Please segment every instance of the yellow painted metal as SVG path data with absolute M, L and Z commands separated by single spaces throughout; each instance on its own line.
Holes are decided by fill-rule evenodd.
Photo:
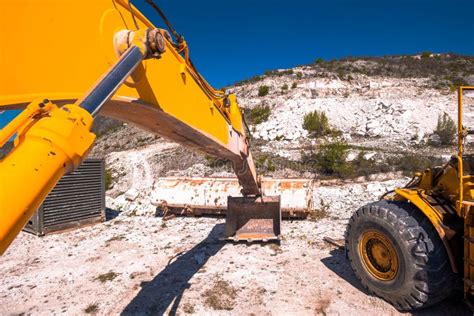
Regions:
M 402 198 L 410 202 L 416 206 L 428 219 L 430 221 L 440 237 L 448 255 L 450 262 L 452 268 L 454 272 L 458 271 L 456 263 L 456 258 L 451 247 L 448 240 L 456 233 L 448 227 L 443 224 L 443 214 L 437 209 L 431 205 L 424 194 L 424 191 L 419 189 L 414 189 L 400 188 L 395 190 L 396 195 L 396 199 Z
M 234 128 L 238 131 L 240 131 L 244 129 L 241 112 L 238 106 L 236 96 L 231 94 L 228 98 L 230 105 L 228 110 L 229 112 L 230 119 Z
M 458 122 L 457 131 L 458 151 L 457 155 L 458 165 L 459 198 L 456 204 L 456 209 L 459 215 L 461 214 L 462 202 L 464 199 L 464 190 L 461 188 L 464 188 L 464 177 L 463 173 L 464 169 L 463 164 L 464 139 L 464 130 L 462 122 L 463 114 L 462 104 L 463 92 L 463 87 L 458 87 Z
M 448 200 L 452 201 L 453 205 L 455 205 L 458 199 L 459 191 L 459 182 L 457 169 L 453 166 L 447 166 L 444 171 L 442 176 L 437 182 L 436 186 L 441 195 Z
M 464 143 L 465 139 L 468 134 L 468 130 L 463 125 L 463 97 L 464 91 L 474 91 L 474 86 L 460 86 L 458 89 L 458 150 L 457 156 L 458 164 L 458 183 L 459 187 L 458 198 L 456 202 L 456 210 L 459 216 L 464 217 L 464 280 L 464 298 L 472 308 L 474 301 L 474 269 L 473 265 L 474 261 L 474 218 L 472 212 L 474 204 L 474 178 L 472 174 L 465 174 L 463 165 L 465 157 L 464 148 Z
M 0 163 L 0 253 L 1 255 L 40 205 L 46 196 L 63 175 L 78 167 L 90 149 L 95 139 L 95 135 L 89 132 L 93 121 L 91 114 L 74 104 L 66 105 L 60 108 L 48 102 L 44 107 L 46 110 L 41 109 L 39 102 L 35 102 L 28 106 L 27 113 L 35 112 L 40 115 L 33 118 L 28 115 L 20 116 L 23 122 L 18 121 L 13 123 L 18 133 L 14 149 Z
M 363 265 L 369 274 L 375 278 L 382 281 L 388 281 L 392 280 L 397 276 L 399 268 L 399 262 L 397 252 L 393 244 L 387 236 L 381 232 L 376 230 L 367 230 L 362 235 L 359 244 L 359 252 Z
M 0 13 L 0 42 L 2 46 L 9 48 L 0 50 L 0 68 L 3 74 L 0 78 L 0 108 L 22 108 L 36 98 L 46 97 L 51 100 L 72 102 L 81 96 L 118 58 L 113 41 L 115 33 L 125 29 L 136 30 L 134 19 L 125 0 L 69 0 L 66 4 L 53 0 L 38 1 L 34 0 L 7 0 L 2 2 Z M 227 109 L 223 106 L 224 93 L 211 88 L 202 78 L 201 83 L 216 95 L 206 95 L 197 80 L 198 75 L 187 61 L 170 42 L 166 40 L 166 52 L 158 59 L 151 59 L 144 61 L 134 74 L 115 94 L 114 100 L 138 100 L 159 108 L 183 122 L 225 144 L 229 143 L 229 123 L 238 133 L 244 133 L 239 115 L 230 113 L 239 110 L 234 107 Z M 154 28 L 154 25 L 137 10 L 131 8 L 139 29 Z M 179 49 L 185 55 L 189 55 L 186 44 L 182 44 Z
M 446 237 L 446 232 L 442 224 L 443 222 L 443 215 L 429 203 L 423 195 L 423 193 L 421 190 L 411 189 L 396 189 L 395 193 L 409 201 L 422 211 L 423 214 L 429 219 L 442 239 Z
M 474 222 L 473 205 L 464 205 L 465 209 L 464 222 L 464 277 L 464 298 L 473 309 L 474 297 L 474 232 Z
M 396 195 L 394 199 L 403 199 L 409 201 L 413 204 L 430 220 L 443 242 L 451 262 L 452 269 L 456 272 L 456 259 L 452 249 L 448 241 L 457 233 L 443 223 L 445 223 L 444 213 L 431 204 L 428 197 L 432 192 L 435 192 L 451 202 L 455 209 L 458 216 L 464 219 L 465 228 L 464 231 L 465 243 L 464 247 L 465 251 L 465 279 L 472 281 L 474 285 L 474 269 L 470 268 L 474 260 L 474 224 L 471 209 L 474 204 L 474 176 L 471 174 L 465 174 L 464 167 L 466 157 L 464 151 L 464 141 L 468 131 L 463 125 L 463 91 L 474 91 L 474 87 L 461 86 L 458 90 L 458 125 L 457 132 L 458 140 L 457 144 L 458 150 L 456 158 L 457 164 L 447 164 L 443 169 L 441 174 L 437 176 L 436 184 L 433 184 L 433 172 L 429 169 L 422 174 L 418 174 L 419 182 L 414 188 L 403 188 L 395 190 Z
M 44 103 L 41 101 L 37 101 L 32 103 L 24 110 L 18 115 L 6 126 L 0 130 L 0 148 L 19 131 L 25 128 L 35 121 L 34 117 L 42 113 L 49 112 L 52 108 L 52 103 Z
M 474 196 L 474 177 L 471 175 L 464 175 L 464 142 L 467 135 L 467 129 L 463 125 L 463 95 L 464 91 L 474 91 L 474 86 L 460 86 L 458 89 L 458 125 L 457 129 L 458 139 L 458 151 L 457 155 L 458 167 L 457 173 L 458 171 L 458 187 L 460 188 L 458 191 L 458 197 L 456 205 L 456 210 L 461 217 L 466 212 L 463 208 L 463 202 L 466 200 L 473 200 Z
M 65 3 L 49 0 L 8 0 L 3 2 L 0 12 L 0 41 L 5 49 L 0 50 L 0 66 L 3 74 L 0 78 L 0 109 L 24 109 L 31 100 L 41 97 L 66 105 L 59 107 L 48 101 L 45 105 L 35 102 L 31 103 L 23 113 L 0 132 L 0 140 L 2 144 L 17 132 L 14 149 L 0 163 L 0 254 L 3 252 L 62 175 L 80 165 L 93 143 L 95 135 L 89 132 L 92 122 L 91 115 L 75 103 L 90 87 L 118 59 L 117 55 L 125 48 L 123 42 L 114 42 L 116 34 L 134 34 L 133 40 L 125 45 L 136 45 L 145 53 L 148 48 L 143 41 L 148 41 L 146 28 L 155 28 L 143 15 L 123 0 L 70 0 Z M 261 193 L 252 158 L 248 150 L 242 118 L 235 96 L 214 89 L 199 75 L 189 59 L 189 50 L 185 41 L 176 44 L 164 37 L 165 50 L 160 49 L 160 57 L 144 60 L 135 70 L 104 108 L 108 115 L 135 122 L 143 127 L 204 151 L 231 159 L 244 193 L 254 195 Z M 31 179 L 27 186 L 24 179 Z M 165 35 L 164 29 L 157 31 Z

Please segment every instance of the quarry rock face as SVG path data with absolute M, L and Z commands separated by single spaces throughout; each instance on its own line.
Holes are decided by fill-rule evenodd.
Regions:
M 278 80 L 269 78 L 257 83 L 238 87 L 231 89 L 238 95 L 241 105 L 251 108 L 264 102 L 273 106 L 269 120 L 255 126 L 254 137 L 269 141 L 279 136 L 291 141 L 309 136 L 302 126 L 304 115 L 315 110 L 326 112 L 332 126 L 344 133 L 372 138 L 388 138 L 392 141 L 402 140 L 408 141 L 414 138 L 423 139 L 432 132 L 436 125 L 438 116 L 445 112 L 455 118 L 455 94 L 448 94 L 432 89 L 423 88 L 419 94 L 420 87 L 426 84 L 427 79 L 420 78 L 412 79 L 378 78 L 368 78 L 364 76 L 357 76 L 352 81 L 346 82 L 336 79 L 321 78 L 312 80 L 284 93 L 278 91 L 284 79 Z M 260 85 L 267 85 L 274 93 L 264 97 L 259 97 L 247 92 L 247 90 L 257 90 Z

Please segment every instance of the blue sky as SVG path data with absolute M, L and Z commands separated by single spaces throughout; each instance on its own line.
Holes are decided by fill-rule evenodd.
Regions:
M 320 57 L 326 59 L 354 56 L 378 56 L 398 54 L 414 54 L 422 51 L 447 52 L 474 55 L 474 0 L 336 0 L 293 0 L 253 1 L 249 0 L 229 1 L 175 1 L 155 0 L 166 13 L 176 29 L 184 35 L 190 46 L 192 57 L 201 72 L 210 83 L 220 87 L 271 69 L 290 67 L 311 62 Z M 154 22 L 160 21 L 157 15 L 141 0 L 131 1 Z
M 317 58 L 329 59 L 350 56 L 374 56 L 412 54 L 424 51 L 441 52 L 452 52 L 468 55 L 474 55 L 474 0 L 468 0 L 311 0 L 282 0 L 264 1 L 250 0 L 228 1 L 206 0 L 193 1 L 189 0 L 156 0 L 177 30 L 184 35 L 190 47 L 192 59 L 206 79 L 216 87 L 221 87 L 272 69 L 291 67 L 312 62 Z M 155 25 L 160 25 L 161 21 L 156 13 L 142 0 L 131 0 Z M 11 119 L 12 113 L 0 115 L 0 127 Z

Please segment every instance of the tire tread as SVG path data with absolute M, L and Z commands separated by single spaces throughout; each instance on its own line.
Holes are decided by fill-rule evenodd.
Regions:
M 357 277 L 366 290 L 385 299 L 398 309 L 404 311 L 416 310 L 431 306 L 447 298 L 456 287 L 460 277 L 453 273 L 445 248 L 435 229 L 425 216 L 413 205 L 405 202 L 381 200 L 366 205 L 358 209 L 353 215 L 349 221 L 346 232 L 346 254 Z M 411 286 L 404 295 L 389 297 L 376 288 L 372 289 L 358 274 L 357 269 L 354 264 L 354 259 L 349 248 L 349 241 L 358 223 L 368 220 L 372 217 L 377 217 L 396 229 L 399 235 L 409 246 L 408 252 L 414 265 L 418 270 L 415 275 Z

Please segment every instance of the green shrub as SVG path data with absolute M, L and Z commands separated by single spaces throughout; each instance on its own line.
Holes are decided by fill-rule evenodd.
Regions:
M 276 167 L 272 160 L 272 156 L 265 154 L 261 155 L 256 156 L 255 160 L 255 164 L 258 171 L 263 172 L 272 172 L 276 170 Z
M 109 190 L 112 187 L 113 181 L 112 173 L 110 169 L 106 169 L 105 171 L 104 178 L 105 190 Z
M 426 155 L 422 155 L 410 153 L 407 152 L 399 155 L 390 155 L 380 162 L 373 159 L 364 159 L 365 154 L 362 150 L 354 160 L 350 162 L 354 176 L 367 176 L 373 174 L 397 171 L 402 171 L 403 175 L 412 177 L 415 172 L 421 172 L 427 168 L 442 165 L 443 161 L 441 157 Z
M 451 83 L 449 86 L 451 92 L 455 92 L 458 88 L 460 86 L 468 86 L 469 84 L 467 81 L 462 78 L 456 77 L 454 78 L 450 78 Z
M 317 58 L 314 63 L 316 64 L 320 64 L 324 62 L 325 61 L 321 58 Z
M 295 82 L 294 81 L 291 87 L 291 89 L 293 89 L 297 88 L 297 83 Z
M 406 176 L 413 176 L 414 172 L 420 172 L 424 170 L 429 167 L 439 166 L 443 164 L 442 158 L 433 156 L 424 156 L 416 154 L 408 153 L 404 153 L 406 154 L 396 156 L 388 157 L 386 160 L 386 164 L 390 166 L 395 170 L 400 171 Z
M 457 129 L 456 124 L 452 118 L 446 113 L 442 114 L 444 115 L 439 115 L 436 130 L 435 128 L 434 133 L 438 135 L 440 139 L 442 145 L 451 145 L 456 137 L 456 133 Z
M 422 52 L 421 54 L 421 58 L 426 59 L 426 58 L 430 58 L 432 54 L 431 52 L 427 51 L 426 52 Z
M 219 158 L 212 156 L 208 155 L 204 155 L 206 156 L 204 157 L 206 161 L 208 166 L 212 168 L 220 168 L 224 167 L 227 169 L 232 166 L 231 161 L 227 159 L 223 158 Z
M 328 119 L 325 112 L 316 110 L 305 115 L 303 123 L 303 128 L 309 132 L 312 137 L 320 137 L 332 133 L 330 128 Z
M 266 96 L 269 92 L 269 86 L 263 85 L 264 86 L 260 86 L 258 92 L 258 96 L 261 97 Z
M 393 167 L 384 162 L 378 162 L 374 159 L 365 159 L 366 152 L 361 151 L 354 160 L 350 162 L 352 166 L 355 176 L 364 176 L 366 177 L 372 174 L 391 172 Z
M 342 69 L 338 69 L 337 71 L 337 75 L 339 78 L 339 79 L 343 80 L 345 75 L 345 71 Z
M 261 75 L 256 75 L 250 78 L 241 80 L 233 84 L 236 86 L 241 86 L 245 84 L 251 83 L 255 83 L 259 81 L 262 81 L 265 77 Z
M 253 124 L 259 124 L 265 121 L 267 121 L 271 113 L 271 109 L 269 105 L 262 104 L 253 108 L 249 111 L 248 118 L 250 123 Z
M 373 174 L 401 171 L 406 176 L 413 176 L 414 172 L 419 172 L 424 170 L 429 167 L 439 166 L 443 164 L 443 158 L 434 156 L 414 154 L 407 152 L 400 154 L 385 156 L 384 160 L 378 160 L 373 158 L 365 159 L 366 152 L 360 151 L 353 161 L 347 161 L 348 150 L 352 147 L 341 141 L 337 141 L 321 146 L 312 153 L 302 153 L 302 166 L 297 166 L 300 170 L 312 172 L 316 171 L 324 175 L 332 177 L 348 178 L 362 176 L 366 177 Z
M 287 84 L 285 84 L 280 88 L 284 91 L 288 90 L 288 88 L 289 88 Z
M 299 71 L 296 75 L 298 79 L 301 79 L 303 76 L 304 75 L 300 72 Z
M 337 141 L 320 146 L 318 152 L 313 156 L 315 160 L 315 164 L 319 172 L 329 175 L 335 175 L 345 177 L 353 173 L 353 169 L 351 164 L 347 163 L 346 160 L 348 152 L 348 147 L 346 143 L 342 141 L 336 140 Z
M 286 70 L 269 70 L 264 72 L 264 75 L 268 77 L 275 76 L 276 76 L 280 77 L 285 75 L 289 75 L 293 74 L 293 69 L 290 69 Z

